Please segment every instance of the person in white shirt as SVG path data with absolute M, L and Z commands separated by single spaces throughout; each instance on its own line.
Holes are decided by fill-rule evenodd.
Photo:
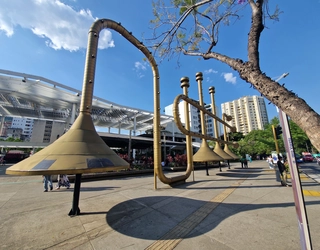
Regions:
M 269 163 L 269 168 L 272 169 L 274 169 L 273 159 L 271 155 L 267 158 L 268 165 Z

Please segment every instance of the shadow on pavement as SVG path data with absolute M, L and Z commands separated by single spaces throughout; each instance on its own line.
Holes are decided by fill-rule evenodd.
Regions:
M 208 202 L 206 202 L 182 197 L 156 196 L 158 197 L 150 197 L 134 199 L 120 203 L 113 207 L 107 212 L 106 219 L 107 224 L 118 232 L 125 235 L 136 238 L 152 240 L 156 240 L 158 239 L 184 220 L 190 215 Z M 221 203 L 212 211 L 207 214 L 208 224 L 200 230 L 194 230 L 192 234 L 189 234 L 186 238 L 196 237 L 205 233 L 211 230 L 221 223 L 225 219 L 235 214 L 248 211 L 257 210 L 263 208 L 276 208 L 295 207 L 295 203 L 291 202 L 290 203 L 262 204 L 237 204 Z M 320 201 L 314 201 L 312 202 L 307 202 L 306 205 L 320 204 Z M 220 205 L 223 206 L 223 211 L 218 209 Z M 198 226 L 202 220 L 200 220 L 194 227 Z M 176 239 L 173 235 L 172 239 Z

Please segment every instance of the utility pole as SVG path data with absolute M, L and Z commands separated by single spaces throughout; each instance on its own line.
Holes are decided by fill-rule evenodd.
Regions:
M 276 130 L 274 126 L 275 125 L 272 125 L 272 129 L 275 143 L 275 145 L 277 153 L 278 155 L 280 153 L 277 139 Z
M 302 190 L 300 177 L 297 166 L 295 158 L 295 152 L 293 143 L 290 129 L 287 115 L 281 110 L 277 108 L 279 115 L 279 120 L 281 128 L 283 128 L 283 136 L 284 144 L 287 154 L 287 160 L 288 160 L 291 177 L 293 194 L 295 203 L 296 211 L 298 219 L 299 226 L 300 240 L 302 250 L 312 250 L 312 245 L 307 215 L 304 198 Z M 285 73 L 275 81 L 278 81 L 286 76 L 290 73 Z

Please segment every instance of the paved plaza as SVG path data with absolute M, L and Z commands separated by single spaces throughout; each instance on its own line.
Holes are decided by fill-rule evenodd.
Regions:
M 79 206 L 81 214 L 73 217 L 67 216 L 72 206 L 73 188 L 56 190 L 43 192 L 42 176 L 15 176 L 5 175 L 6 166 L 0 166 L 0 249 L 81 249 L 85 250 L 96 249 L 178 249 L 257 250 L 289 250 L 301 249 L 297 216 L 291 187 L 282 187 L 276 179 L 274 170 L 270 170 L 266 161 L 255 161 L 250 164 L 248 169 L 241 169 L 239 163 L 231 163 L 230 169 L 224 167 L 221 173 L 217 167 L 209 170 L 210 175 L 206 177 L 205 170 L 198 170 L 184 184 L 172 187 L 157 181 L 158 188 L 154 191 L 154 178 L 152 174 L 140 176 L 112 177 L 101 180 L 82 181 Z M 301 177 L 313 249 L 320 249 L 320 186 L 318 182 L 302 173 Z M 167 172 L 166 176 L 180 175 L 185 172 Z

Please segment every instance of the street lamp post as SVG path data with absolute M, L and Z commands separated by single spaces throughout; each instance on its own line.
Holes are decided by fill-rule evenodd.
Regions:
M 166 150 L 166 133 L 164 132 L 162 133 L 163 137 L 164 146 L 163 155 L 163 160 L 165 163 L 166 157 L 167 159 Z
M 279 115 L 279 119 L 283 132 L 284 145 L 287 153 L 287 157 L 289 165 L 293 192 L 296 210 L 299 226 L 300 240 L 301 246 L 303 250 L 311 250 L 312 248 L 311 240 L 308 223 L 307 215 L 305 207 L 305 203 L 302 191 L 301 182 L 295 157 L 295 153 L 287 115 L 281 110 L 277 108 Z M 281 79 L 289 75 L 289 73 L 284 73 L 276 80 L 277 82 Z

